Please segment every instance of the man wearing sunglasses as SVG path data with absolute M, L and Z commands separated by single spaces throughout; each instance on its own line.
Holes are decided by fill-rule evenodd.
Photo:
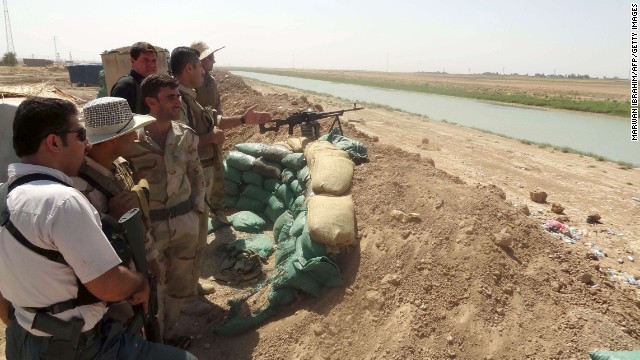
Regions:
M 129 359 L 195 359 L 192 355 L 173 347 L 147 342 L 138 335 L 124 333 L 121 324 L 104 317 L 107 310 L 107 303 L 125 300 L 133 305 L 146 304 L 149 296 L 149 286 L 144 276 L 121 265 L 121 261 L 102 231 L 98 212 L 79 191 L 71 187 L 73 176 L 77 175 L 89 146 L 85 131 L 80 122 L 75 105 L 65 100 L 33 97 L 21 103 L 16 112 L 13 124 L 13 147 L 21 161 L 8 166 L 8 182 L 0 186 L 0 320 L 7 324 L 6 359 Z M 11 306 L 16 310 L 10 315 Z

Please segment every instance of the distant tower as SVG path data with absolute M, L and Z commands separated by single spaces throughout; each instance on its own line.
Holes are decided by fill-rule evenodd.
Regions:
M 61 63 L 60 54 L 58 53 L 57 46 L 56 38 L 54 35 L 54 44 L 55 56 L 55 60 L 56 64 L 57 64 Z
M 7 0 L 3 0 L 4 10 L 5 28 L 6 32 L 7 52 L 10 53 L 14 53 L 15 55 L 15 51 L 10 22 Z

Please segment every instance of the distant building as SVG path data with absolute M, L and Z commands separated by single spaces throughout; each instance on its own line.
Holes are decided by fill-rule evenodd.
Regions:
M 53 65 L 54 62 L 52 60 L 42 59 L 30 59 L 25 58 L 23 61 L 26 67 L 44 67 L 48 66 Z

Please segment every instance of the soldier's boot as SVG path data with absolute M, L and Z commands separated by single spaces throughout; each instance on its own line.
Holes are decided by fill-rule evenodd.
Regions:
M 195 296 L 185 301 L 182 307 L 182 313 L 193 316 L 200 316 L 204 315 L 208 313 L 212 310 L 212 305 L 204 301 L 200 300 L 200 297 Z
M 214 285 L 212 284 L 199 282 L 197 286 L 197 295 L 209 295 L 214 293 L 216 289 Z

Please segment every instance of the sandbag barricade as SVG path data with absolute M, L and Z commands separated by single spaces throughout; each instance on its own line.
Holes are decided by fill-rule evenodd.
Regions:
M 262 219 L 273 228 L 274 258 L 275 268 L 252 294 L 231 304 L 230 314 L 225 322 L 214 329 L 217 334 L 229 336 L 238 334 L 260 323 L 276 312 L 277 306 L 293 302 L 297 293 L 301 292 L 319 297 L 324 286 L 339 286 L 343 284 L 340 270 L 334 261 L 334 256 L 346 247 L 356 243 L 356 226 L 354 206 L 350 191 L 354 168 L 354 163 L 346 152 L 325 141 L 311 141 L 306 138 L 291 138 L 286 141 L 271 145 L 255 143 L 238 144 L 225 160 L 224 170 L 225 182 L 232 185 L 226 188 L 227 204 L 236 204 L 235 208 L 244 215 L 233 217 L 241 228 L 256 233 L 263 225 L 258 219 Z M 248 216 L 247 212 L 255 213 L 255 217 Z M 261 304 L 257 308 L 249 304 Z M 251 311 L 246 311 L 247 306 L 251 307 Z

